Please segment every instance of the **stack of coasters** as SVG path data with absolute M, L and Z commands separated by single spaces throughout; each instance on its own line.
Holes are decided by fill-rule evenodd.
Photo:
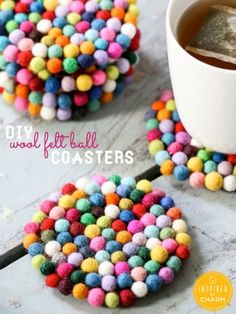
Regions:
M 151 110 L 148 111 L 145 116 L 147 135 L 147 139 L 149 143 L 149 152 L 155 159 L 156 163 L 160 166 L 160 170 L 162 174 L 168 176 L 173 174 L 178 181 L 182 181 L 189 180 L 190 184 L 193 188 L 200 188 L 205 187 L 212 191 L 217 191 L 223 188 L 225 191 L 232 192 L 236 191 L 236 156 L 219 153 L 203 147 L 187 133 L 183 125 L 180 120 L 177 110 L 173 94 L 171 90 L 165 90 L 161 95 L 159 100 L 155 101 L 151 106 Z
M 150 292 L 157 292 L 164 286 L 172 283 L 181 268 L 183 261 L 189 257 L 190 252 L 191 238 L 187 232 L 187 224 L 183 219 L 181 209 L 176 207 L 173 199 L 160 189 L 153 189 L 151 182 L 144 180 L 137 182 L 131 177 L 121 177 L 117 175 L 113 175 L 108 178 L 101 176 L 96 176 L 91 179 L 81 178 L 75 184 L 69 183 L 64 185 L 59 193 L 53 193 L 49 198 L 41 203 L 40 210 L 33 215 L 32 222 L 27 223 L 24 229 L 25 236 L 23 244 L 32 258 L 32 265 L 45 276 L 46 285 L 58 289 L 62 294 L 67 295 L 73 294 L 76 299 L 87 299 L 89 304 L 93 306 L 106 306 L 112 308 L 120 306 L 128 307 L 134 303 L 135 299 L 144 297 Z
M 20 111 L 27 112 L 33 117 L 41 116 L 44 120 L 50 120 L 56 117 L 60 120 L 68 120 L 72 117 L 77 118 L 89 111 L 97 111 L 101 105 L 110 102 L 115 94 L 122 92 L 126 86 L 132 79 L 134 68 L 138 61 L 138 56 L 136 52 L 139 48 L 140 33 L 137 27 L 139 9 L 135 0 L 75 0 L 39 0 L 19 1 L 3 0 L 0 4 L 0 86 L 5 102 L 14 103 L 15 108 Z

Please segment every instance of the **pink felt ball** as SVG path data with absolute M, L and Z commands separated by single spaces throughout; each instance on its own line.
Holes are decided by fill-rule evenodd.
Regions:
M 186 132 L 184 131 L 180 131 L 182 132 L 178 132 L 176 135 L 176 141 L 181 144 L 184 145 L 185 145 L 189 144 L 191 140 L 191 136 Z
M 183 150 L 183 146 L 179 143 L 178 142 L 174 142 L 172 143 L 168 146 L 167 150 L 170 155 L 174 155 L 175 153 L 180 152 Z
M 82 254 L 77 252 L 75 252 L 71 253 L 68 257 L 68 263 L 75 266 L 75 267 L 79 267 L 81 264 L 83 260 L 83 258 Z
M 24 21 L 20 24 L 20 28 L 23 32 L 28 33 L 33 32 L 31 31 L 35 30 L 35 24 L 29 21 Z
M 88 94 L 86 93 L 80 92 L 76 92 L 73 96 L 74 104 L 78 107 L 79 107 L 83 106 L 87 104 L 89 99 L 88 98 Z
M 25 38 L 25 33 L 22 31 L 18 29 L 16 29 L 9 34 L 9 38 L 10 42 L 16 45 L 18 44 L 21 39 Z
M 17 81 L 22 84 L 27 85 L 28 85 L 33 76 L 33 74 L 27 69 L 22 69 L 18 71 L 16 77 Z
M 27 99 L 19 97 L 16 97 L 15 102 L 14 104 L 16 109 L 20 111 L 26 111 L 28 107 L 28 103 Z
M 49 214 L 49 217 L 55 220 L 57 220 L 63 218 L 64 218 L 65 214 L 65 209 L 57 206 L 53 208 L 52 208 Z
M 146 236 L 143 234 L 145 233 L 139 232 L 135 234 L 134 234 L 132 238 L 132 242 L 138 245 L 139 246 L 144 246 L 146 244 L 147 240 Z
M 173 282 L 174 278 L 174 273 L 172 269 L 168 267 L 164 267 L 162 268 L 161 268 L 158 274 L 163 280 L 165 284 L 169 284 Z
M 200 172 L 195 172 L 191 174 L 189 180 L 191 186 L 196 189 L 200 189 L 200 188 L 204 187 L 205 183 L 205 177 L 204 173 Z
M 106 243 L 105 239 L 101 236 L 96 236 L 98 237 L 94 237 L 90 242 L 90 248 L 96 252 L 101 251 L 99 250 L 104 250 Z
M 80 14 L 84 12 L 84 4 L 80 1 L 73 1 L 70 5 L 70 10 L 73 12 L 78 13 Z
M 124 9 L 126 9 L 128 6 L 128 1 L 126 0 L 115 0 L 114 3 L 115 8 L 116 7 L 120 7 Z
M 90 26 L 89 22 L 85 21 L 82 21 L 76 24 L 76 28 L 78 32 L 84 34 L 90 27 Z
M 108 53 L 109 57 L 116 60 L 120 58 L 123 52 L 123 50 L 120 44 L 113 42 L 111 44 L 110 42 L 108 49 Z
M 48 200 L 43 201 L 40 205 L 40 210 L 46 214 L 48 215 L 50 212 L 52 208 L 56 206 L 56 203 L 54 201 Z
M 94 181 L 100 185 L 98 186 L 102 186 L 102 184 L 106 182 L 108 180 L 105 176 L 101 176 L 97 175 L 98 176 L 93 176 L 92 179 L 92 181 Z
M 105 83 L 106 79 L 106 75 L 104 71 L 100 70 L 95 70 L 97 71 L 94 71 L 92 75 L 93 85 L 98 86 L 103 85 Z
M 156 223 L 156 218 L 153 214 L 149 213 L 147 213 L 143 215 L 140 220 L 143 224 L 144 226 L 155 225 Z
M 156 203 L 159 203 L 160 200 L 166 196 L 166 194 L 163 190 L 159 189 L 154 189 L 152 192 L 152 193 L 156 198 Z
M 58 275 L 62 278 L 68 277 L 73 271 L 74 268 L 73 265 L 65 262 L 63 262 L 59 264 L 56 270 Z
M 177 246 L 178 246 L 176 241 L 173 239 L 165 239 L 164 241 L 163 239 L 162 246 L 169 252 L 167 253 L 171 254 L 176 250 Z
M 166 102 L 167 102 L 172 99 L 174 99 L 174 96 L 172 91 L 167 89 L 168 90 L 165 90 L 161 93 L 160 100 Z
M 156 196 L 152 193 L 148 193 L 150 194 L 146 194 L 143 198 L 142 200 L 142 204 L 146 207 L 149 208 L 156 203 Z
M 128 263 L 123 261 L 124 262 L 119 262 L 115 264 L 115 273 L 117 276 L 121 274 L 122 273 L 130 273 L 130 267 Z
M 18 46 L 19 50 L 22 51 L 31 51 L 34 45 L 34 41 L 32 39 L 28 38 L 23 38 L 23 39 L 19 41 Z
M 157 139 L 161 139 L 162 134 L 159 129 L 155 129 L 148 131 L 148 132 L 146 136 L 146 137 L 149 142 L 153 141 Z
M 63 90 L 67 92 L 71 92 L 71 91 L 75 90 L 75 82 L 74 78 L 67 76 L 66 76 L 62 79 L 61 84 L 61 86 Z
M 88 294 L 88 298 L 87 299 L 89 304 L 94 307 L 98 307 L 103 305 L 105 298 L 105 294 L 103 290 L 104 289 L 98 288 L 94 288 L 90 290 Z
M 141 267 L 136 267 L 134 268 L 133 268 L 131 272 L 131 276 L 134 281 L 142 281 L 142 283 L 145 279 L 147 275 L 147 270 L 146 272 L 145 268 Z
M 230 162 L 226 161 L 221 161 L 223 162 L 219 163 L 218 168 L 219 169 L 217 169 L 220 174 L 224 176 L 227 176 L 232 174 L 233 168 L 232 164 Z
M 142 232 L 144 228 L 144 225 L 140 222 L 142 221 L 137 220 L 133 220 L 129 222 L 127 229 L 131 234 L 136 234 L 134 233 Z
M 80 217 L 80 210 L 79 212 L 76 208 L 73 208 L 69 209 L 66 213 L 66 219 L 70 222 L 78 221 Z
M 106 41 L 111 42 L 115 39 L 116 35 L 115 31 L 109 28 L 106 27 L 104 28 L 100 31 L 100 34 L 101 38 L 105 39 Z
M 27 234 L 32 234 L 30 233 L 38 234 L 40 230 L 40 228 L 38 224 L 33 222 L 30 222 L 26 224 L 24 228 L 24 233 Z
M 4 57 L 7 62 L 13 62 L 17 60 L 18 52 L 19 52 L 18 48 L 14 45 L 9 45 L 4 49 L 3 54 Z

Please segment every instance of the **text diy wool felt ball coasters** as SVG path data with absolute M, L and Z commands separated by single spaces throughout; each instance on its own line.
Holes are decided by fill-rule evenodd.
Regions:
M 47 286 L 58 289 L 63 295 L 72 295 L 77 299 L 86 299 L 91 306 L 100 306 L 105 305 L 111 308 L 122 306 L 127 307 L 132 305 L 136 298 L 143 298 L 150 292 L 156 293 L 164 286 L 172 283 L 180 270 L 183 262 L 189 257 L 190 252 L 191 238 L 187 232 L 187 225 L 183 217 L 181 209 L 175 206 L 174 200 L 163 191 L 152 186 L 151 182 L 144 180 L 137 182 L 131 177 L 122 178 L 117 175 L 113 175 L 108 178 L 101 176 L 96 176 L 91 179 L 81 178 L 74 184 L 70 183 L 64 185 L 60 191 L 53 194 L 40 204 L 40 210 L 33 215 L 32 222 L 27 223 L 24 229 L 25 236 L 23 244 L 32 258 L 32 265 L 45 276 L 45 281 Z
M 102 104 L 106 104 L 112 100 L 114 95 L 122 92 L 127 84 L 132 80 L 134 68 L 138 61 L 138 56 L 136 52 L 139 48 L 140 33 L 137 27 L 139 9 L 135 0 L 37 0 L 20 0 L 16 1 L 4 0 L 0 2 L 0 86 L 4 102 L 13 103 L 17 110 L 28 113 L 32 117 L 40 116 L 46 120 L 51 120 L 56 117 L 60 120 L 78 119 L 88 111 L 93 112 L 98 110 Z
M 151 110 L 147 111 L 145 117 L 147 134 L 146 136 L 149 143 L 149 152 L 154 157 L 155 161 L 160 167 L 160 171 L 163 175 L 168 176 L 173 174 L 178 181 L 182 181 L 189 180 L 190 184 L 193 188 L 200 188 L 205 187 L 213 192 L 222 189 L 229 192 L 236 192 L 236 155 L 228 155 L 216 152 L 202 146 L 188 134 L 180 120 L 177 110 L 173 94 L 171 90 L 166 90 L 161 94 L 160 98 L 151 105 Z

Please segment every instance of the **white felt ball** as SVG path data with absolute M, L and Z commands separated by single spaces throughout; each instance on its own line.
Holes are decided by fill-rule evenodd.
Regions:
M 113 182 L 109 181 L 107 181 L 103 183 L 101 189 L 102 193 L 105 195 L 109 194 L 110 193 L 114 193 L 116 190 L 116 186 Z
M 111 262 L 107 261 L 103 261 L 105 262 L 102 262 L 99 266 L 98 272 L 101 276 L 112 275 L 113 275 L 114 271 L 114 266 Z
M 111 218 L 111 219 L 115 219 L 119 216 L 120 212 L 120 210 L 118 206 L 114 205 L 107 205 L 105 208 L 105 215 Z
M 134 234 L 132 238 L 132 242 L 136 243 L 137 245 L 142 246 L 146 245 L 147 239 L 145 235 L 141 232 Z
M 39 21 L 37 25 L 37 30 L 42 33 L 45 34 L 47 34 L 52 27 L 52 23 L 51 21 L 46 19 L 43 19 Z
M 224 178 L 223 186 L 224 190 L 228 192 L 232 192 L 236 191 L 236 177 L 232 175 L 230 175 Z
M 122 25 L 121 29 L 121 33 L 128 36 L 131 40 L 132 39 L 135 37 L 136 33 L 136 28 L 133 24 L 129 23 L 126 23 Z
M 199 143 L 196 139 L 192 138 L 190 144 L 195 147 L 200 149 L 204 147 L 203 145 Z
M 10 79 L 6 72 L 5 71 L 1 71 L 3 72 L 0 72 L 0 87 L 3 87 L 4 88 L 6 84 L 6 82 L 10 80 Z
M 55 253 L 57 253 L 61 251 L 61 246 L 59 242 L 55 241 L 49 241 L 45 246 L 45 252 L 48 256 L 52 257 Z
M 56 112 L 55 108 L 53 108 L 42 106 L 40 113 L 41 118 L 48 121 L 51 120 L 53 120 L 56 116 Z
M 159 239 L 155 238 L 149 238 L 146 244 L 146 247 L 150 250 L 151 250 L 155 247 L 161 245 L 161 241 Z
M 84 35 L 80 33 L 77 33 L 73 34 L 70 38 L 70 42 L 74 44 L 79 45 L 84 41 Z
M 59 4 L 63 5 L 68 6 L 72 3 L 73 0 L 59 0 Z
M 62 262 L 66 262 L 67 260 L 67 256 L 61 252 L 56 252 L 58 253 L 53 254 L 52 259 L 51 259 L 54 264 L 57 265 Z
M 136 297 L 141 298 L 147 295 L 148 291 L 148 289 L 146 283 L 139 281 L 133 283 L 131 289 L 133 293 L 134 293 Z
M 176 221 L 175 219 L 172 225 L 172 229 L 177 233 L 186 233 L 187 231 L 187 225 L 185 221 L 181 219 L 177 219 Z
M 58 18 L 60 16 L 64 17 L 68 15 L 67 14 L 69 13 L 69 7 L 65 5 L 59 5 L 55 10 L 55 14 Z
M 110 80 L 108 79 L 103 86 L 103 88 L 104 92 L 105 92 L 109 93 L 114 91 L 116 88 L 117 84 L 114 80 Z
M 37 57 L 46 58 L 47 56 L 48 51 L 47 46 L 41 43 L 37 43 L 33 46 L 32 51 L 33 56 Z
M 89 179 L 85 178 L 80 178 L 76 181 L 76 185 L 75 183 L 77 189 L 79 189 L 84 190 L 86 185 L 90 182 Z

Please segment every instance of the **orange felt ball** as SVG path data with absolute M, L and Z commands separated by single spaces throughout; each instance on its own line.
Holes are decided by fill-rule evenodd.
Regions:
M 171 117 L 171 112 L 169 110 L 165 109 L 161 109 L 157 114 L 157 119 L 160 121 L 162 121 L 166 119 L 170 119 Z
M 120 196 L 119 198 L 118 194 L 114 193 L 107 193 L 105 197 L 106 205 L 112 204 L 114 205 L 118 205 L 120 201 Z
M 27 234 L 24 236 L 23 245 L 25 249 L 28 249 L 31 244 L 37 242 L 39 238 L 38 237 L 36 234 L 30 233 L 32 234 Z
M 125 12 L 123 8 L 120 7 L 116 7 L 112 9 L 111 12 L 111 16 L 114 17 L 118 18 L 119 20 L 123 20 L 125 15 Z
M 77 251 L 77 246 L 73 243 L 67 243 L 63 246 L 62 251 L 65 255 L 71 255 L 69 254 L 73 253 Z
M 125 14 L 124 21 L 126 23 L 130 23 L 136 26 L 137 24 L 137 18 L 132 12 L 128 12 Z
M 101 97 L 101 102 L 104 103 L 108 103 L 112 101 L 113 97 L 113 93 L 111 92 L 104 92 Z
M 47 65 L 47 70 L 51 73 L 55 74 L 61 72 L 62 68 L 62 61 L 60 59 L 56 58 L 50 58 L 52 59 L 48 60 Z
M 181 219 L 182 217 L 182 213 L 181 209 L 174 207 L 173 207 L 169 209 L 166 214 L 168 216 L 172 219 L 171 220 Z
M 85 41 L 81 44 L 80 49 L 82 54 L 89 54 L 89 55 L 93 54 L 94 50 L 95 52 L 95 47 L 93 43 L 89 41 Z
M 173 161 L 171 160 L 165 160 L 162 164 L 160 170 L 161 173 L 166 176 L 169 176 L 173 174 L 174 166 L 175 166 Z
M 55 28 L 57 27 L 50 29 L 48 35 L 53 38 L 55 39 L 59 37 L 61 34 L 62 36 L 62 32 L 60 28 Z
M 160 111 L 160 110 L 165 108 L 165 103 L 163 101 L 157 100 L 159 101 L 155 101 L 152 105 L 151 108 L 156 111 Z
M 131 233 L 125 230 L 121 231 L 119 231 L 116 236 L 116 241 L 117 241 L 123 244 L 130 242 L 131 242 L 132 238 L 132 235 L 130 234 Z
M 25 85 L 21 84 L 18 84 L 16 87 L 16 88 L 15 92 L 17 97 L 26 98 L 28 98 L 29 91 L 29 87 Z
M 69 38 L 67 36 L 63 35 L 62 35 L 58 37 L 57 36 L 55 43 L 61 46 L 62 47 L 64 47 L 70 43 Z
M 77 190 L 72 193 L 72 197 L 76 199 L 77 200 L 81 199 L 82 198 L 86 198 L 87 194 L 83 191 L 81 190 Z
M 29 114 L 33 117 L 35 117 L 39 116 L 41 110 L 41 106 L 36 104 L 29 103 L 28 110 Z

